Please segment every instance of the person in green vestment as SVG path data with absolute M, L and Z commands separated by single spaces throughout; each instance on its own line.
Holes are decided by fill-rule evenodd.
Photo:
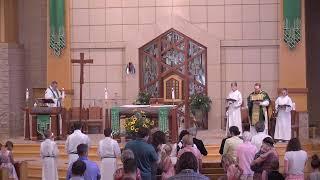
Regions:
M 254 128 L 257 122 L 261 121 L 265 123 L 265 133 L 268 134 L 268 108 L 270 103 L 270 99 L 268 94 L 265 91 L 261 90 L 261 84 L 259 83 L 255 83 L 254 88 L 255 90 L 248 96 L 247 100 L 249 113 L 250 121 L 252 128 L 250 128 L 253 133 L 256 133 Z

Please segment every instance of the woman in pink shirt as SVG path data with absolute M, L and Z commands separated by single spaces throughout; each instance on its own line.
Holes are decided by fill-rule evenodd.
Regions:
M 256 146 L 251 143 L 252 136 L 251 136 L 250 132 L 246 131 L 243 134 L 243 140 L 244 142 L 237 147 L 236 152 L 238 158 L 239 164 L 239 165 L 243 170 L 243 172 L 242 179 L 246 180 L 250 180 L 253 179 L 254 172 L 251 169 L 250 165 L 253 160 L 254 160 L 255 154 L 256 154 L 258 150 L 257 150 Z
M 178 153 L 177 158 L 179 159 L 181 155 L 185 152 L 192 152 L 197 159 L 198 161 L 198 168 L 199 166 L 198 170 L 199 172 L 202 168 L 202 156 L 200 152 L 197 148 L 193 146 L 193 136 L 188 134 L 189 135 L 185 135 L 182 139 L 183 147 Z

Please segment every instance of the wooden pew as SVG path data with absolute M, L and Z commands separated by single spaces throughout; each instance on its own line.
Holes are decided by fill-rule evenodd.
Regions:
M 5 169 L 0 169 L 0 180 L 8 180 L 9 178 L 9 174 L 7 170 Z

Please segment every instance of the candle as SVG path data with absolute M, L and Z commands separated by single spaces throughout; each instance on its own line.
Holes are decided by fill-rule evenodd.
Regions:
M 26 92 L 26 100 L 30 99 L 29 98 L 29 91 L 27 87 Z
M 108 98 L 108 92 L 106 87 L 104 90 L 104 95 L 106 101 Z
M 65 97 L 65 91 L 63 87 L 62 89 L 62 99 L 66 98 Z
M 173 87 L 172 89 L 172 98 L 174 101 L 175 97 L 175 92 Z

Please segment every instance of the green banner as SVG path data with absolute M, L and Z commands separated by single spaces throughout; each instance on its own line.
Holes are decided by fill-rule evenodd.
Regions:
M 65 47 L 65 0 L 50 0 L 49 2 L 50 24 L 50 47 L 52 50 L 54 55 L 59 56 L 61 55 L 62 51 Z
M 283 21 L 284 27 L 283 25 L 284 31 L 284 41 L 288 46 L 291 49 L 295 48 L 298 43 L 300 42 L 301 38 L 301 1 L 299 0 L 283 0 Z
M 113 133 L 113 134 L 117 134 L 120 133 L 120 114 L 119 116 L 120 112 L 119 107 L 112 107 L 111 110 L 111 126 Z
M 160 107 L 158 114 L 158 125 L 160 130 L 164 132 L 168 132 L 169 130 L 169 122 L 168 118 L 169 116 L 169 109 L 166 107 Z
M 50 128 L 50 115 L 37 115 L 37 132 L 43 136 L 44 136 L 44 132 Z

